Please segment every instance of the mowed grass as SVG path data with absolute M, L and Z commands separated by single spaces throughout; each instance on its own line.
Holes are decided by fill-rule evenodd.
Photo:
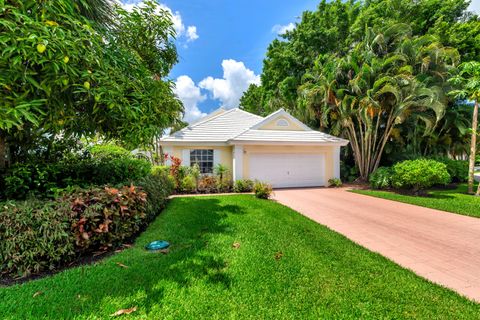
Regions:
M 377 190 L 352 190 L 352 192 L 392 200 L 407 203 L 430 208 L 451 212 L 464 215 L 476 217 L 480 217 L 480 197 L 477 197 L 467 194 L 467 184 L 460 184 L 457 188 L 449 190 L 431 190 L 428 197 L 415 196 L 411 195 L 399 194 L 394 192 Z M 476 191 L 476 185 L 474 190 Z
M 178 198 L 172 200 L 168 207 L 137 240 L 135 246 L 93 265 L 71 269 L 54 276 L 6 288 L 0 288 L 0 319 L 7 319 L 94 319 L 107 318 L 119 309 L 138 307 L 135 312 L 122 318 L 163 319 L 318 319 L 323 318 L 360 319 L 479 319 L 480 306 L 446 289 L 428 282 L 382 257 L 366 250 L 334 232 L 273 201 L 259 200 L 249 195 Z M 155 239 L 166 239 L 172 243 L 170 254 L 148 253 L 142 247 Z

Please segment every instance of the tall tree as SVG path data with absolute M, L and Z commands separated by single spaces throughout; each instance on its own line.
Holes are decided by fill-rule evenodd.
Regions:
M 480 95 L 480 63 L 475 61 L 466 62 L 461 65 L 459 74 L 452 78 L 451 81 L 459 86 L 459 89 L 452 91 L 451 94 L 460 99 L 468 99 L 474 102 L 474 106 L 472 122 L 471 142 L 470 149 L 469 164 L 468 193 L 473 193 L 474 181 L 474 171 L 476 152 L 476 140 L 478 132 L 478 114 Z M 476 193 L 476 194 L 476 195 L 480 195 L 480 183 Z
M 113 17 L 114 15 L 114 8 L 115 2 L 112 0 L 73 0 L 74 8 L 83 16 L 91 21 L 96 23 L 102 26 L 110 26 L 114 21 Z
M 90 7 L 90 13 L 82 13 L 86 9 L 78 4 L 108 3 L 100 0 L 43 0 L 6 0 L 5 5 L 0 12 L 0 91 L 0 159 L 4 159 L 5 143 L 18 144 L 24 139 L 47 134 L 54 135 L 60 133 L 66 136 L 84 136 L 100 134 L 109 139 L 118 139 L 133 145 L 146 144 L 181 117 L 182 105 L 174 95 L 172 82 L 165 78 L 171 68 L 177 61 L 177 53 L 173 44 L 174 30 L 170 15 L 153 1 L 146 1 L 144 6 L 129 13 L 117 8 L 112 18 L 119 27 L 98 27 L 82 14 L 89 16 L 95 14 L 100 19 L 107 12 Z M 126 28 L 135 35 L 129 39 L 124 32 Z
M 442 118 L 446 108 L 446 100 L 441 91 L 443 79 L 459 60 L 456 50 L 444 47 L 431 37 L 412 37 L 410 26 L 403 24 L 394 25 L 379 33 L 369 29 L 363 41 L 356 46 L 352 52 L 343 57 L 326 56 L 321 59 L 313 70 L 304 77 L 304 83 L 299 89 L 299 101 L 297 105 L 303 107 L 304 113 L 320 119 L 321 126 L 329 126 L 335 135 L 345 131 L 353 150 L 355 161 L 362 179 L 366 180 L 371 172 L 378 168 L 386 143 L 390 138 L 395 127 L 413 114 L 426 125 L 426 130 L 432 130 L 438 121 Z

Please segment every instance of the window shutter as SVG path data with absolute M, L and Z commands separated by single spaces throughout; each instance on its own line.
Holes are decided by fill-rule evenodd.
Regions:
M 213 164 L 214 168 L 217 164 L 220 164 L 220 151 L 215 149 L 214 148 L 213 155 Z
M 182 165 L 185 166 L 190 166 L 190 149 L 183 149 L 182 152 Z

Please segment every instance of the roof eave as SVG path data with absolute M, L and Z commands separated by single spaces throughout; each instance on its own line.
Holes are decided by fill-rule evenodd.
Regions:
M 227 142 L 230 145 L 294 145 L 317 146 L 344 146 L 348 145 L 349 141 L 345 140 L 336 142 L 314 141 L 280 141 L 258 140 L 231 140 Z
M 164 141 L 160 140 L 160 145 L 165 146 L 228 146 L 229 144 L 225 141 L 194 141 L 190 140 L 184 141 L 186 140 L 178 141 L 174 141 L 170 140 Z

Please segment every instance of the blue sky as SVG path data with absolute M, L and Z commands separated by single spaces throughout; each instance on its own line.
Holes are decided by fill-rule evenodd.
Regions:
M 180 61 L 174 68 L 170 76 L 176 83 L 176 93 L 185 106 L 185 120 L 191 122 L 219 107 L 232 108 L 236 107 L 243 92 L 252 83 L 259 83 L 262 63 L 268 44 L 283 31 L 294 26 L 303 11 L 315 9 L 320 0 L 183 0 L 158 0 L 162 7 L 171 11 L 177 34 L 177 45 Z M 127 8 L 139 3 L 141 0 L 121 0 Z M 480 0 L 473 0 L 470 9 L 480 12 Z
M 262 67 L 262 63 L 268 44 L 284 29 L 293 26 L 303 11 L 315 9 L 320 0 L 208 0 L 160 0 L 161 5 L 171 10 L 178 35 L 177 46 L 180 60 L 170 75 L 177 85 L 176 93 L 185 105 L 186 121 L 193 121 L 205 114 L 221 106 L 228 108 L 237 107 L 239 98 L 250 83 L 258 83 Z M 124 4 L 133 5 L 139 2 L 138 0 L 123 0 Z

